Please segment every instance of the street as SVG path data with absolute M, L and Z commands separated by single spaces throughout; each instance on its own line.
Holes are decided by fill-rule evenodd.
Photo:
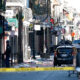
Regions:
M 46 59 L 45 57 L 44 59 L 37 55 L 35 60 L 33 59 L 30 60 L 30 58 L 27 62 L 23 63 L 14 65 L 13 67 L 17 68 L 22 67 L 53 67 L 53 59 L 54 55 L 50 56 L 51 57 Z
M 80 34 L 80 1 L 79 3 L 80 0 L 0 0 L 0 80 L 80 80 Z
M 28 72 L 1 72 L 0 75 L 0 80 L 78 80 L 77 75 L 78 74 L 72 74 L 69 78 L 68 74 L 70 73 L 67 71 L 28 71 L 30 72 L 26 71 Z M 38 56 L 35 56 L 38 58 L 36 60 L 28 61 L 30 62 L 15 65 L 14 68 L 25 67 L 52 67 L 53 65 L 53 56 L 52 56 L 48 59 L 40 60 L 42 59 Z M 72 73 L 72 71 L 70 72 Z
M 41 58 L 41 57 L 37 55 L 36 58 L 37 59 L 31 59 L 30 61 L 30 59 L 26 62 L 19 64 L 15 64 L 14 66 L 10 66 L 15 68 L 26 67 L 53 67 L 54 66 L 53 62 L 54 64 L 54 58 L 53 60 L 54 55 L 51 55 L 50 58 Z M 70 65 L 63 64 L 60 66 L 59 67 L 69 67 L 74 66 L 72 64 Z M 55 66 L 57 67 L 59 66 Z
M 46 71 L 40 72 L 42 71 L 39 71 L 35 72 L 19 72 L 5 73 L 0 73 L 0 80 L 78 80 L 76 74 L 71 75 L 71 77 L 68 77 L 68 71 Z

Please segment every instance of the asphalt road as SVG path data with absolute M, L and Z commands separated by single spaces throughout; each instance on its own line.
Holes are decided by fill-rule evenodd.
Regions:
M 35 72 L 14 72 L 10 73 L 12 72 L 8 73 L 0 73 L 0 80 L 78 80 L 77 76 L 76 75 L 76 74 L 71 75 L 71 77 L 68 77 L 68 71 L 46 71 L 40 72 L 42 71 L 39 71 Z
M 35 72 L 4 72 L 0 73 L 0 80 L 78 80 L 77 75 L 76 74 L 72 74 L 70 78 L 68 75 L 69 74 L 68 71 L 35 71 L 37 72 L 33 71 Z M 35 66 L 44 67 L 52 67 L 53 65 L 53 60 L 52 62 L 53 56 L 51 59 L 47 60 L 41 60 L 39 57 L 38 59 L 34 61 L 35 60 L 31 61 L 29 62 L 31 63 L 25 63 L 24 65 L 24 63 L 17 65 L 14 66 L 18 68 L 19 67 L 37 67 Z

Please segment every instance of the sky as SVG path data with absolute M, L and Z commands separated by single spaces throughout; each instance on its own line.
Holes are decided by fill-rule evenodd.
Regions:
M 80 0 L 65 0 L 67 1 L 69 6 L 73 6 L 71 7 L 78 9 L 76 10 L 80 11 Z

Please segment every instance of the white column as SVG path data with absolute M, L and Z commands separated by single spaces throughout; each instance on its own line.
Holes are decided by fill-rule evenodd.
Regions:
M 53 7 L 53 0 L 51 0 L 51 17 L 53 17 L 54 8 Z

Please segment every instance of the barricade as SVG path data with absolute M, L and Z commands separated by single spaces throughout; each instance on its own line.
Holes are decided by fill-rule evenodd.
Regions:
M 35 67 L 31 68 L 0 68 L 0 72 L 20 72 L 33 71 L 57 71 L 62 70 L 71 71 L 75 70 L 75 67 Z

